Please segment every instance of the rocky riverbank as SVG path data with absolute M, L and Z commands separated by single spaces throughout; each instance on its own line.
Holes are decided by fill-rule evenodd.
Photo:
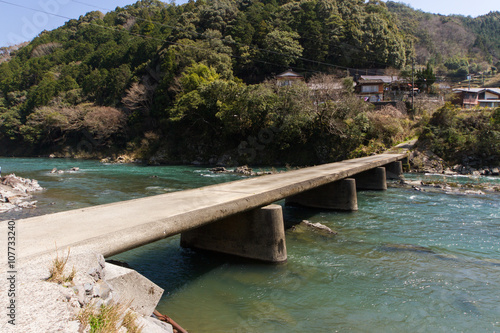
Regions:
M 461 162 L 463 164 L 449 165 L 440 157 L 428 150 L 420 148 L 412 150 L 409 154 L 409 161 L 411 169 L 411 172 L 426 173 L 433 173 L 449 175 L 461 175 L 484 176 L 500 176 L 500 166 L 481 166 L 471 158 L 466 158 Z
M 174 333 L 172 326 L 151 316 L 161 295 L 163 290 L 133 270 L 105 262 L 101 255 L 79 251 L 72 251 L 69 255 L 64 253 L 45 255 L 23 260 L 17 264 L 17 278 L 15 299 L 16 308 L 15 325 L 9 324 L 6 319 L 0 323 L 0 332 L 60 332 L 71 333 L 94 332 L 96 328 L 107 320 L 116 321 L 116 332 L 140 332 L 129 328 L 142 328 L 141 333 Z M 4 287 L 0 292 L 1 299 L 7 300 L 7 291 Z M 55 267 L 59 275 L 53 280 Z M 106 317 L 114 312 L 114 317 Z M 55 263 L 56 258 L 60 264 Z
M 44 190 L 38 183 L 37 181 L 16 176 L 14 173 L 0 178 L 0 213 L 3 213 L 13 209 L 31 208 L 35 208 L 37 201 L 33 201 L 31 193 L 32 193 Z
M 422 181 L 418 180 L 414 181 L 404 180 L 404 179 L 397 183 L 393 183 L 392 186 L 399 187 L 412 188 L 417 191 L 441 193 L 453 194 L 472 195 L 484 195 L 490 193 L 500 193 L 500 186 L 488 183 L 474 184 L 462 184 L 454 182 L 438 181 Z

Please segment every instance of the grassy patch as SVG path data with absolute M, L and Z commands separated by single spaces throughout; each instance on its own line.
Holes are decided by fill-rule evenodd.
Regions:
M 69 275 L 64 275 L 65 267 L 69 258 L 70 250 L 68 249 L 67 257 L 63 258 L 59 258 L 59 255 L 57 254 L 56 258 L 53 260 L 52 265 L 49 269 L 50 275 L 47 281 L 54 282 L 59 284 L 68 283 L 73 283 L 74 275 L 75 277 L 76 272 L 74 267 Z
M 136 322 L 137 318 L 136 314 L 128 310 L 128 306 L 120 303 L 111 303 L 107 305 L 96 306 L 94 303 L 90 303 L 83 308 L 77 316 L 77 318 L 82 324 L 83 328 L 87 328 L 89 325 L 89 333 L 111 333 L 118 332 L 122 327 L 126 329 L 128 333 L 138 333 L 142 332 L 142 328 Z

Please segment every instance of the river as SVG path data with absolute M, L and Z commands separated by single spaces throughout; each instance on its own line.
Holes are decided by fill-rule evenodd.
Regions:
M 306 219 L 313 223 L 319 222 L 337 231 L 338 235 L 332 236 L 301 228 L 289 229 L 286 234 L 288 262 L 278 265 L 271 265 L 179 248 L 179 237 L 175 236 L 113 257 L 125 262 L 166 290 L 157 309 L 171 317 L 192 333 L 217 332 L 442 332 L 458 331 L 500 332 L 500 194 L 471 195 L 425 192 L 407 188 L 390 187 L 386 192 L 358 192 L 359 211 L 347 213 L 284 207 L 285 221 L 290 224 Z M 46 190 L 36 195 L 39 208 L 1 214 L 2 219 L 19 218 L 175 191 L 239 179 L 242 176 L 210 173 L 207 168 L 195 166 L 171 166 L 107 165 L 94 161 L 31 158 L 0 158 L 3 174 L 14 173 L 20 176 L 37 179 Z M 405 175 L 412 179 L 437 179 L 463 183 L 489 182 L 498 185 L 500 179 L 492 177 L 471 178 L 416 175 Z M 61 174 L 49 173 L 54 167 L 65 172 Z M 78 172 L 68 172 L 73 167 L 80 167 Z

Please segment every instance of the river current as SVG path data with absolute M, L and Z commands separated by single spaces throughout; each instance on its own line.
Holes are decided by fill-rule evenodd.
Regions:
M 500 332 L 500 194 L 470 195 L 427 192 L 406 188 L 391 187 L 385 192 L 358 192 L 358 212 L 332 212 L 284 206 L 285 222 L 290 225 L 305 219 L 314 223 L 319 222 L 337 231 L 337 235 L 329 235 L 299 227 L 286 231 L 288 262 L 278 265 L 272 265 L 184 249 L 179 246 L 179 235 L 112 257 L 125 262 L 163 288 L 165 292 L 158 308 L 192 333 L 217 332 Z M 171 166 L 107 165 L 94 161 L 30 158 L 0 158 L 3 174 L 14 173 L 23 177 L 37 179 L 46 190 L 35 195 L 39 208 L 1 214 L 0 219 L 20 218 L 198 187 L 243 178 L 236 175 L 210 173 L 208 168 L 196 166 Z M 412 179 L 434 179 L 463 183 L 489 182 L 498 185 L 499 177 L 452 177 L 417 175 L 404 175 Z M 55 167 L 65 173 L 49 173 Z M 68 171 L 73 167 L 80 167 L 78 172 Z

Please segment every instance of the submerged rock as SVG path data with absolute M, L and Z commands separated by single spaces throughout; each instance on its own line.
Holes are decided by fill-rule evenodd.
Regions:
M 402 251 L 417 252 L 435 254 L 435 252 L 429 248 L 423 246 L 408 244 L 388 244 L 386 245 L 385 245 L 380 248 L 381 250 L 390 252 L 395 251 L 393 252 Z
M 320 232 L 332 235 L 335 235 L 339 233 L 326 226 L 320 223 L 312 223 L 306 220 L 303 220 L 302 222 L 292 228 L 292 230 L 296 230 L 298 226 L 301 226 L 308 229 L 312 229 Z
M 108 164 L 112 164 L 110 163 L 116 164 L 135 163 L 141 163 L 142 161 L 138 159 L 134 158 L 134 156 L 128 155 L 124 154 L 126 155 L 121 155 L 115 158 L 113 157 L 107 157 L 100 160 L 101 163 Z M 155 165 L 155 163 L 149 163 L 147 164 Z
M 212 172 L 217 173 L 225 173 L 230 172 L 224 167 L 215 167 L 209 170 Z
M 430 181 L 424 182 L 419 180 L 414 181 L 403 180 L 397 183 L 392 183 L 391 186 L 396 187 L 401 187 L 410 188 L 416 191 L 451 194 L 458 195 L 484 195 L 490 192 L 500 192 L 500 186 L 489 183 L 484 183 L 472 184 L 468 183 L 462 184 L 456 182 L 434 181 Z
M 232 170 L 229 170 L 224 167 L 221 166 L 215 167 L 209 170 L 210 172 L 217 173 L 222 173 L 235 174 L 247 176 L 255 176 L 266 175 L 275 173 L 277 172 L 269 171 L 264 171 L 254 172 L 251 168 L 246 165 L 242 166 L 239 166 Z

